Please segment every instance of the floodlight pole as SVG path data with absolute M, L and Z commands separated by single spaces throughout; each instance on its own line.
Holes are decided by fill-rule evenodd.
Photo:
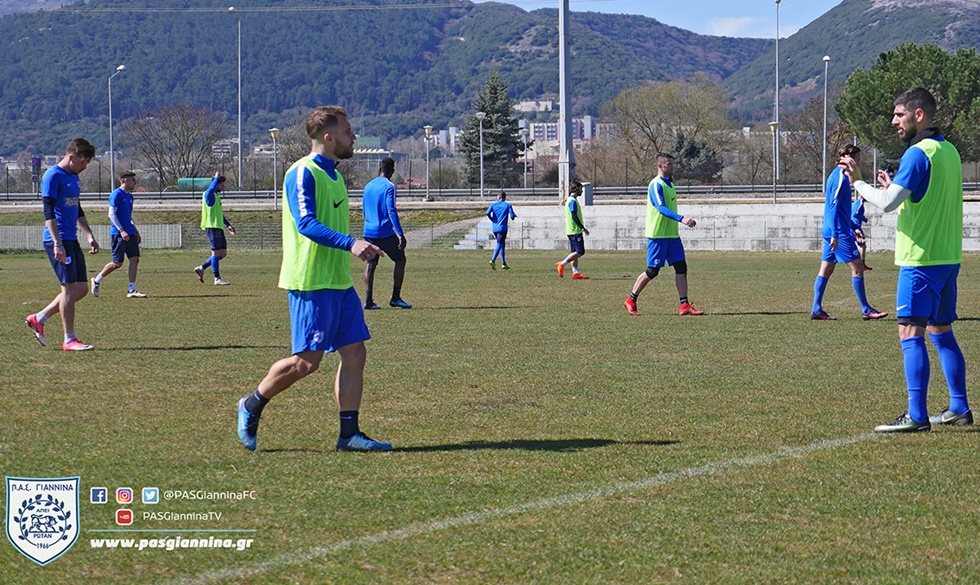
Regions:
M 782 0 L 775 0 L 776 8 L 776 27 L 775 50 L 775 105 L 774 122 L 778 125 L 780 120 L 779 111 L 779 28 L 779 5 Z M 775 158 L 776 178 L 777 182 L 780 178 L 780 166 L 779 162 L 780 156 L 780 146 L 777 139 L 774 158 Z
M 119 65 L 113 74 L 108 77 L 108 115 L 109 135 L 110 167 L 110 191 L 114 190 L 115 184 L 114 161 L 113 128 L 112 103 L 111 81 L 113 77 L 126 70 L 125 65 Z
M 571 183 L 574 178 L 574 158 L 573 145 L 571 137 L 571 123 L 570 112 L 571 108 L 569 66 L 569 40 L 568 36 L 569 8 L 569 0 L 562 0 L 560 5 L 559 18 L 559 120 L 559 156 L 558 160 L 559 180 L 559 198 L 562 203 L 570 191 Z
M 484 196 L 484 128 L 483 123 L 486 116 L 485 112 L 479 111 L 475 115 L 479 121 L 480 129 L 480 195 L 482 199 Z
M 825 67 L 824 76 L 823 111 L 823 146 L 822 150 L 823 154 L 822 162 L 823 180 L 824 192 L 826 189 L 826 182 L 828 173 L 827 168 L 828 129 L 828 73 L 829 63 L 831 59 L 829 56 L 824 56 L 823 59 Z

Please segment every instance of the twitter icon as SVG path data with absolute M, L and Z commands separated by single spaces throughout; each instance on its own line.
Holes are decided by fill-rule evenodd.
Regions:
M 155 487 L 144 487 L 142 490 L 142 504 L 159 504 L 159 489 Z

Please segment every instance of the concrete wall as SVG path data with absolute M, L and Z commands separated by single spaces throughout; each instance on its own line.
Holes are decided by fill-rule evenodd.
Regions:
M 821 230 L 823 218 L 823 204 L 818 202 L 744 203 L 702 203 L 681 201 L 678 212 L 697 220 L 696 228 L 679 227 L 686 250 L 783 251 L 816 251 L 822 248 Z M 586 239 L 586 249 L 645 249 L 645 207 L 641 205 L 596 205 L 583 208 L 584 223 L 591 233 Z M 563 209 L 558 206 L 516 206 L 515 211 L 519 219 L 511 221 L 508 234 L 507 248 L 522 249 L 563 249 L 567 247 Z M 894 249 L 896 213 L 885 214 L 870 204 L 865 210 L 870 222 L 864 226 L 871 250 Z M 964 207 L 964 251 L 980 251 L 980 202 L 965 202 Z M 483 220 L 455 247 L 460 248 L 493 248 L 490 220 Z

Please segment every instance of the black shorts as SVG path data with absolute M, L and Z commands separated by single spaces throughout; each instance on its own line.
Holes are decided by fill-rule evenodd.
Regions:
M 138 234 L 132 233 L 128 241 L 124 240 L 121 235 L 117 234 L 111 236 L 111 243 L 112 261 L 118 264 L 123 263 L 124 257 L 129 258 L 139 257 L 140 253 L 138 241 Z
M 383 238 L 373 238 L 365 237 L 366 241 L 379 247 L 384 253 L 388 257 L 394 262 L 404 262 L 406 258 L 404 250 L 399 248 L 400 238 L 396 235 Z M 376 257 L 366 262 L 376 264 L 379 258 Z
M 87 283 L 88 279 L 84 254 L 77 240 L 62 240 L 66 255 L 66 261 L 63 263 L 57 261 L 54 256 L 54 242 L 44 242 L 44 247 L 48 255 L 51 264 L 60 283 L 63 285 L 79 282 Z
M 227 246 L 224 231 L 223 229 L 215 228 L 206 228 L 206 232 L 210 243 L 210 250 L 222 250 L 227 249 Z
M 502 231 L 500 232 L 494 232 L 494 236 L 497 243 L 503 245 L 506 243 L 507 231 Z

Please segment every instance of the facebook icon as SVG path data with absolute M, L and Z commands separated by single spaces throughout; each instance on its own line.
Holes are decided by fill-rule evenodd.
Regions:
M 105 487 L 92 487 L 91 490 L 91 504 L 106 504 L 108 500 L 108 489 Z

